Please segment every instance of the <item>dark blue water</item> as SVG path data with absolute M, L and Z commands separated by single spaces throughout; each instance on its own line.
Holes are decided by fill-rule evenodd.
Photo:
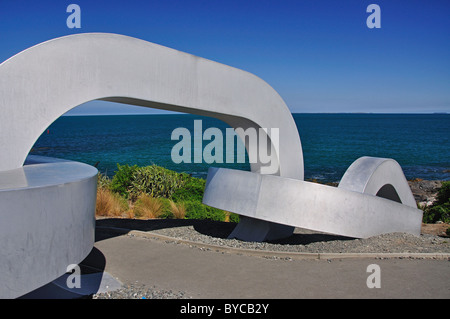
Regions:
M 325 182 L 338 181 L 353 161 L 362 156 L 371 156 L 393 158 L 400 163 L 408 179 L 418 178 L 429 179 L 450 180 L 450 114 L 293 114 L 300 134 L 304 154 L 305 178 L 310 178 Z M 171 158 L 171 149 L 178 141 L 171 140 L 171 132 L 178 127 L 185 127 L 193 133 L 194 119 L 203 119 L 203 131 L 208 127 L 217 127 L 223 130 L 228 127 L 225 123 L 215 119 L 191 115 L 177 114 L 164 115 L 79 116 L 63 116 L 56 121 L 39 138 L 30 154 L 49 156 L 75 160 L 97 166 L 100 172 L 112 176 L 117 168 L 117 164 L 143 165 L 157 164 L 181 172 L 187 172 L 199 177 L 206 177 L 208 166 L 216 166 L 249 170 L 249 163 L 213 164 L 175 164 Z M 210 142 L 204 140 L 203 147 Z

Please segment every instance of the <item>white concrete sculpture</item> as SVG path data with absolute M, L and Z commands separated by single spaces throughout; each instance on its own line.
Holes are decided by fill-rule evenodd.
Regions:
M 210 168 L 203 202 L 209 205 L 256 219 L 356 238 L 363 238 L 393 232 L 406 232 L 419 235 L 423 212 L 417 208 L 409 186 L 398 163 L 390 159 L 363 157 L 354 162 L 344 176 L 338 187 L 334 187 L 277 176 L 256 174 L 237 170 Z M 359 165 L 368 170 L 353 170 Z
M 0 279 L 2 283 L 0 290 L 0 298 L 16 298 L 48 283 L 64 274 L 70 264 L 79 264 L 93 249 L 95 234 L 95 214 L 97 175 L 97 169 L 85 164 L 36 156 L 29 156 L 26 163 L 23 167 L 0 172 Z
M 289 110 L 277 92 L 261 79 L 247 72 L 138 39 L 112 34 L 93 33 L 73 35 L 48 41 L 21 52 L 0 65 L 0 205 L 1 220 L 0 227 L 0 281 L 4 285 L 0 290 L 1 298 L 18 297 L 53 280 L 66 272 L 68 264 L 77 264 L 88 254 L 93 245 L 95 203 L 96 169 L 85 164 L 32 157 L 25 163 L 27 155 L 39 136 L 50 124 L 67 111 L 83 103 L 93 100 L 102 100 L 215 117 L 235 128 L 254 128 L 262 135 L 260 128 L 278 128 L 280 139 L 276 156 L 278 171 L 272 176 L 261 174 L 265 164 L 259 162 L 251 164 L 251 172 L 220 169 L 210 169 L 203 203 L 241 214 L 241 221 L 230 236 L 248 240 L 263 240 L 289 236 L 296 226 L 356 237 L 364 237 L 392 231 L 405 231 L 417 234 L 420 230 L 421 211 L 415 208 L 401 168 L 392 160 L 364 158 L 357 161 L 350 167 L 338 188 L 304 182 L 302 148 L 297 128 Z M 251 145 L 249 141 L 244 141 L 247 150 Z

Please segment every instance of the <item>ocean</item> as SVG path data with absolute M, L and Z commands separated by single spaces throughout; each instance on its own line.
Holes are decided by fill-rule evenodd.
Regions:
M 305 179 L 315 179 L 321 182 L 338 182 L 353 161 L 362 156 L 393 158 L 401 165 L 407 179 L 419 178 L 429 180 L 450 180 L 450 114 L 311 114 L 293 114 L 301 139 L 304 158 Z M 206 178 L 208 167 L 213 166 L 249 170 L 248 160 L 244 163 L 209 164 L 205 163 L 183 163 L 177 164 L 172 161 L 171 152 L 178 140 L 171 140 L 172 130 L 182 126 L 193 132 L 194 120 L 203 119 L 203 130 L 209 127 L 217 127 L 224 131 L 228 125 L 216 119 L 186 114 L 159 114 L 152 115 L 62 116 L 49 126 L 38 139 L 30 152 L 32 154 L 75 160 L 96 166 L 100 172 L 111 177 L 117 169 L 117 164 L 123 165 L 127 164 L 143 166 L 155 164 L 180 172 L 186 172 L 194 176 Z M 203 147 L 210 142 L 204 140 Z

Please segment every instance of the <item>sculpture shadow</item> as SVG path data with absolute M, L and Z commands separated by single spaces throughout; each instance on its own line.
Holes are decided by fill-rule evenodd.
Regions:
M 318 242 L 324 242 L 341 241 L 345 240 L 347 241 L 354 240 L 355 238 L 330 234 L 319 232 L 312 231 L 304 229 L 297 228 L 292 235 L 286 238 L 282 239 L 267 241 L 267 242 L 275 244 L 284 245 L 306 245 Z
M 113 218 L 96 219 L 96 242 L 121 235 L 131 230 L 146 231 L 153 231 L 163 229 L 191 226 L 198 232 L 204 235 L 219 238 L 227 238 L 237 224 L 235 223 L 206 220 L 184 219 L 150 219 L 146 220 L 136 219 Z
M 164 229 L 191 226 L 197 233 L 216 238 L 227 239 L 238 223 L 205 220 L 183 219 L 150 219 L 146 220 L 134 219 L 112 218 L 105 218 L 96 220 L 96 242 L 125 234 L 132 230 L 145 231 L 152 231 Z M 284 245 L 305 245 L 317 242 L 325 242 L 341 240 L 351 240 L 355 238 L 329 234 L 311 231 L 297 228 L 293 234 L 287 238 L 267 241 L 269 243 Z
M 100 289 L 106 263 L 106 259 L 101 251 L 94 247 L 86 258 L 78 265 L 80 278 L 79 281 L 79 287 L 68 288 L 67 282 L 71 280 L 72 273 L 70 271 L 51 282 L 24 295 L 17 299 L 84 299 L 89 298 Z

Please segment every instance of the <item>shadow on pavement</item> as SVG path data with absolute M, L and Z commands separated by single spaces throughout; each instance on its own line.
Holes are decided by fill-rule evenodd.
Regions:
M 125 234 L 130 230 L 147 231 L 152 231 L 170 228 L 192 226 L 194 230 L 201 234 L 217 238 L 227 238 L 237 224 L 235 223 L 206 220 L 180 219 L 151 219 L 147 220 L 114 218 L 96 219 L 96 242 Z M 316 242 L 325 242 L 337 240 L 352 240 L 353 238 L 322 233 L 297 228 L 292 236 L 284 239 L 269 241 L 271 243 L 283 245 L 305 245 Z M 115 228 L 115 230 L 108 230 L 108 228 Z M 120 228 L 124 232 L 119 232 Z

